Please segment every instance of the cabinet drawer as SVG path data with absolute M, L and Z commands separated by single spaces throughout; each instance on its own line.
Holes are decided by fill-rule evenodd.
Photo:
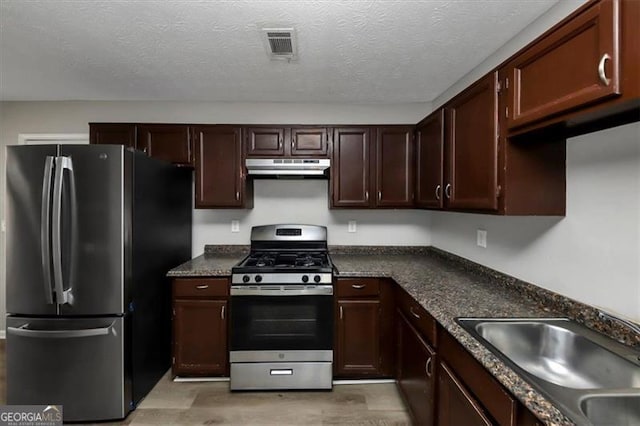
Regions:
M 512 426 L 516 424 L 518 405 L 516 401 L 487 370 L 450 335 L 444 329 L 440 329 L 438 339 L 439 346 L 438 351 L 439 356 L 446 362 L 474 396 L 486 409 L 500 426 Z
M 338 297 L 347 297 L 378 296 L 380 292 L 380 287 L 379 280 L 374 278 L 363 278 L 361 279 L 338 279 L 337 284 L 336 293 Z
M 173 298 L 186 297 L 224 297 L 229 295 L 229 280 L 226 278 L 203 278 L 201 279 L 195 278 L 189 279 L 175 279 L 173 282 Z
M 436 346 L 436 321 L 419 303 L 403 290 L 400 290 L 398 296 L 398 304 L 400 309 L 413 325 L 428 341 L 431 345 Z

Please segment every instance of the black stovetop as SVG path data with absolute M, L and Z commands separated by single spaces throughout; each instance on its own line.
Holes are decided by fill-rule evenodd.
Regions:
M 323 251 L 252 251 L 249 255 L 232 268 L 234 273 L 242 273 L 253 272 L 257 273 L 280 272 L 331 272 L 332 265 L 327 252 Z

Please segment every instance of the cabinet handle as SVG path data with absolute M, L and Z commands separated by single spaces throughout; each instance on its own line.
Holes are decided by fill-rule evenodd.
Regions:
M 607 60 L 611 60 L 611 56 L 609 54 L 605 53 L 601 58 L 599 62 L 598 69 L 599 78 L 604 85 L 607 86 L 609 85 L 611 81 L 606 75 L 605 65 Z
M 451 197 L 451 185 L 452 184 L 448 183 L 445 188 L 445 197 L 448 199 L 452 198 Z
M 198 285 L 197 284 L 196 289 L 203 290 L 208 288 L 210 286 L 205 284 L 206 285 Z
M 235 199 L 238 201 L 240 199 L 240 195 L 238 191 L 237 191 L 235 195 Z
M 221 309 L 221 319 L 225 320 L 225 311 L 226 305 L 223 305 Z
M 429 357 L 426 362 L 425 365 L 425 371 L 427 375 L 428 378 L 431 378 L 432 374 L 432 357 Z
M 343 307 L 341 306 L 339 307 L 340 319 L 343 319 Z
M 351 287 L 355 289 L 362 289 L 366 287 L 366 285 L 364 284 L 352 284 Z
M 368 201 L 369 199 L 369 195 L 368 191 L 365 191 L 365 201 Z
M 144 154 L 148 154 L 148 149 L 146 146 L 144 149 L 143 147 L 143 152 Z
M 283 145 L 283 141 L 281 137 L 279 140 L 279 149 L 282 149 Z
M 295 148 L 295 139 L 292 139 L 291 144 L 291 146 L 292 152 Z
M 378 191 L 378 201 L 380 201 L 382 196 L 382 195 L 381 191 Z
M 420 315 L 415 312 L 413 307 L 410 307 L 410 312 L 415 318 L 419 319 L 421 318 Z
M 435 196 L 438 201 L 440 200 L 440 194 L 441 186 L 439 183 L 436 187 L 435 192 Z

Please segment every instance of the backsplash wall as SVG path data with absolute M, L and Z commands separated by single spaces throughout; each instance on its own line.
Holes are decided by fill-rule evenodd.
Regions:
M 296 223 L 326 225 L 328 229 L 328 244 L 336 245 L 430 245 L 430 233 L 429 228 L 430 212 L 415 210 L 328 210 L 328 180 L 265 180 L 261 179 L 254 182 L 254 208 L 250 210 L 194 210 L 193 255 L 202 253 L 204 244 L 248 244 L 250 237 L 250 226 L 279 223 Z M 231 233 L 231 220 L 240 220 L 240 233 Z M 356 220 L 356 233 L 348 233 L 348 220 Z
M 431 219 L 431 244 L 489 267 L 591 305 L 596 306 L 640 322 L 640 122 L 626 125 L 569 139 L 567 143 L 567 204 L 566 217 L 499 217 L 473 214 L 433 212 Z M 476 229 L 487 230 L 487 249 L 476 246 Z

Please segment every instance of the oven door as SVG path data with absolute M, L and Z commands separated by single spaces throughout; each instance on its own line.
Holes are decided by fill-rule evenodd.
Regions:
M 247 362 L 272 361 L 332 361 L 334 317 L 333 286 L 329 285 L 305 286 L 280 286 L 266 285 L 264 286 L 232 286 L 231 291 L 230 316 L 231 336 L 230 341 L 231 361 Z

